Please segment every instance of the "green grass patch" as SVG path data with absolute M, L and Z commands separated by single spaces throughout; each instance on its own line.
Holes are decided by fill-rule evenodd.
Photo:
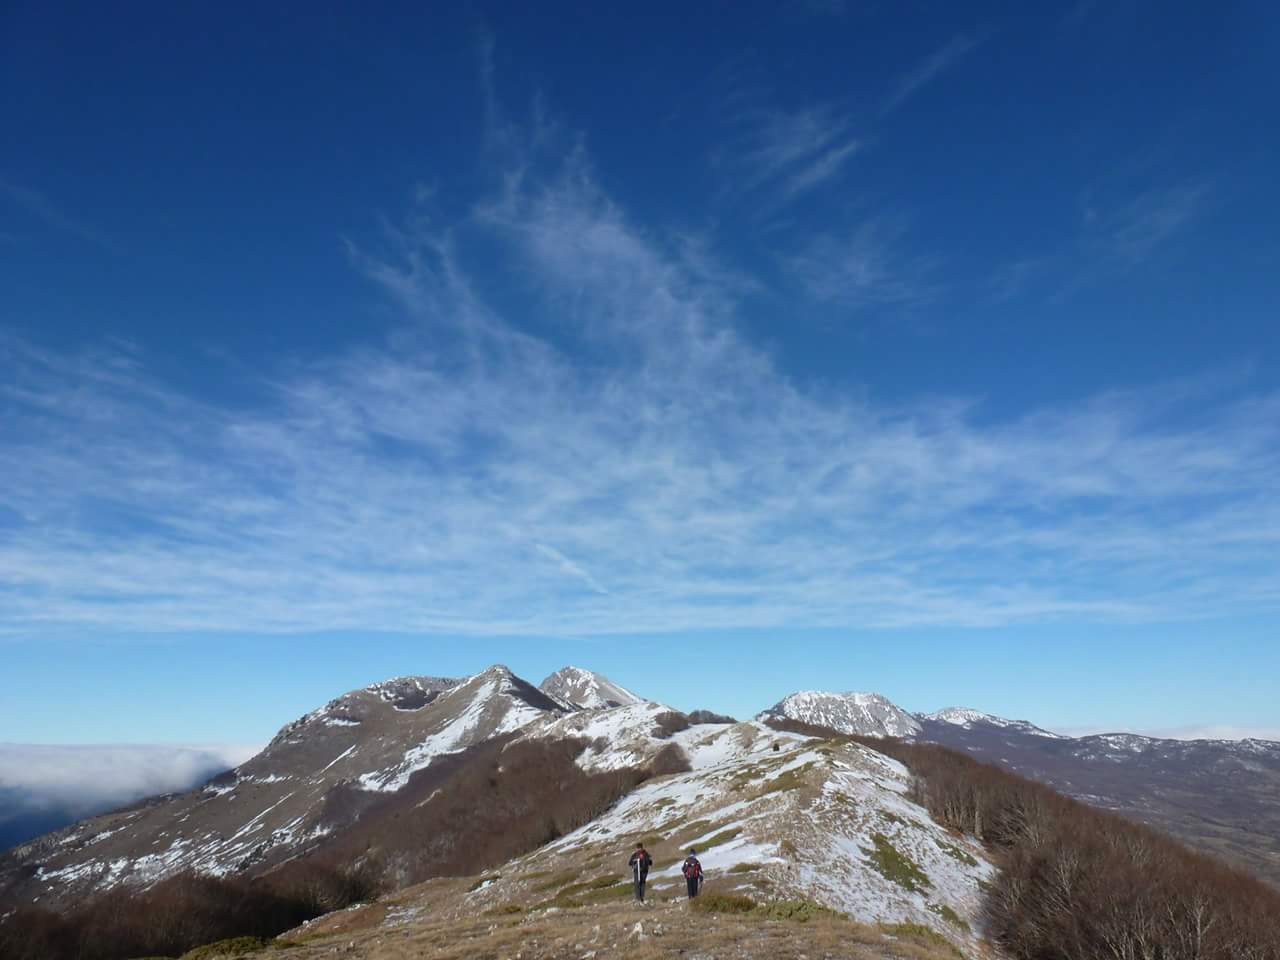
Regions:
M 731 841 L 741 834 L 743 828 L 732 828 L 716 834 L 707 840 L 701 842 L 700 846 L 702 851 Z
M 596 888 L 584 892 L 577 898 L 587 903 L 598 903 L 607 902 L 632 896 L 634 892 L 634 887 L 632 881 L 625 881 L 608 887 Z
M 945 949 L 960 960 L 964 960 L 964 954 L 949 940 L 930 927 L 917 923 L 904 922 L 892 924 L 881 924 L 880 928 L 882 932 L 897 939 L 925 946 Z
M 831 909 L 806 900 L 777 900 L 761 904 L 747 896 L 739 894 L 704 894 L 690 901 L 690 908 L 705 913 L 750 915 L 769 920 L 803 923 L 821 916 L 840 918 L 845 915 Z
M 915 862 L 895 848 L 891 842 L 880 833 L 874 833 L 872 837 L 874 849 L 862 848 L 876 870 L 887 879 L 900 885 L 911 892 L 917 892 L 931 887 L 931 882 L 923 870 Z
M 836 918 L 844 918 L 844 914 L 813 902 L 804 900 L 780 900 L 761 905 L 756 912 L 767 919 L 803 923 L 820 916 Z
M 558 896 L 572 896 L 579 893 L 605 889 L 616 886 L 622 883 L 626 886 L 630 887 L 631 881 L 620 881 L 617 875 L 599 877 L 570 885 L 559 891 Z
M 706 832 L 714 826 L 710 820 L 699 820 L 690 823 L 682 827 L 677 835 L 679 838 L 688 839 L 696 838 Z
M 552 874 L 550 879 L 543 883 L 537 885 L 534 889 L 541 890 L 546 890 L 559 889 L 571 883 L 580 875 L 574 871 L 564 871 L 558 873 Z
M 213 960 L 217 958 L 234 956 L 276 948 L 275 940 L 251 936 L 242 936 L 227 939 L 200 946 L 182 955 L 181 960 Z
M 468 888 L 467 893 L 475 892 L 483 886 L 487 884 L 501 879 L 501 874 L 490 874 L 492 875 L 482 876 L 476 879 Z
M 928 907 L 929 910 L 950 924 L 967 933 L 970 929 L 969 924 L 961 917 L 949 906 L 945 904 L 930 904 Z
M 804 776 L 815 764 L 811 762 L 794 769 L 786 771 L 766 782 L 758 795 L 762 797 L 773 793 L 799 789 L 805 785 Z
M 757 907 L 756 902 L 747 896 L 731 894 L 703 894 L 690 901 L 690 908 L 705 913 L 744 914 L 753 912 Z
M 552 898 L 534 905 L 530 910 L 539 910 L 553 907 L 568 909 L 583 907 L 589 904 L 607 902 L 627 897 L 633 893 L 634 888 L 631 880 L 621 880 L 615 875 L 596 878 L 562 887 Z
M 487 910 L 483 911 L 485 916 L 508 916 L 512 914 L 520 914 L 525 913 L 525 909 L 519 904 L 503 904 L 499 906 L 492 906 Z
M 979 864 L 978 860 L 967 851 L 956 845 L 940 840 L 935 840 L 937 846 L 948 855 L 960 862 L 968 866 L 977 867 Z

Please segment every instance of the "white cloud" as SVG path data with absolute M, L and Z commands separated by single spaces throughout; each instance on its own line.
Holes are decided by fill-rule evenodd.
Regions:
M 928 280 L 929 264 L 924 258 L 905 256 L 900 241 L 902 230 L 879 219 L 869 219 L 843 235 L 819 234 L 810 239 L 798 250 L 782 258 L 784 267 L 809 296 L 819 301 L 831 302 L 855 308 L 878 304 L 918 304 L 930 298 L 932 291 Z
M 11 202 L 53 229 L 73 236 L 113 253 L 121 252 L 117 242 L 97 227 L 64 212 L 42 193 L 24 185 L 15 183 L 0 176 L 0 196 L 7 196 Z
M 36 745 L 0 743 L 0 819 L 23 812 L 56 809 L 74 818 L 131 803 L 145 797 L 190 789 L 220 772 L 243 763 L 260 750 L 260 746 L 230 745 L 185 746 L 177 745 Z
M 601 189 L 579 150 L 550 177 L 520 163 L 465 221 L 439 224 L 418 212 L 407 226 L 387 230 L 383 249 L 352 245 L 353 263 L 405 309 L 405 327 L 390 341 L 271 371 L 252 387 L 270 398 L 254 410 L 197 399 L 151 373 L 146 356 L 124 345 L 68 355 L 1 340 L 0 633 L 21 637 L 84 631 L 285 631 L 369 629 L 474 635 L 601 634 L 723 628 L 985 625 L 1054 621 L 1146 622 L 1275 610 L 1280 603 L 1280 509 L 1273 492 L 1280 465 L 1280 397 L 1194 384 L 1100 395 L 1069 405 L 1000 416 L 972 398 L 936 398 L 902 406 L 871 402 L 856 390 L 795 382 L 737 332 L 739 283 L 708 256 L 640 230 Z M 855 244 L 833 296 L 860 297 L 892 272 Z M 526 291 L 519 308 L 504 314 L 482 294 L 495 270 Z M 465 255 L 478 241 L 486 252 L 480 264 Z
M 1168 187 L 1145 190 L 1127 202 L 1111 208 L 1099 208 L 1092 204 L 1085 208 L 1085 221 L 1093 242 L 1111 260 L 1129 266 L 1141 263 L 1201 214 L 1212 195 L 1211 184 L 1203 179 L 1178 183 Z
M 982 38 L 962 34 L 953 37 L 944 45 L 932 54 L 918 62 L 898 77 L 882 108 L 882 113 L 889 113 L 896 110 L 917 93 L 943 73 L 950 69 L 978 45 Z
M 773 195 L 769 201 L 754 200 L 769 212 L 839 178 L 850 160 L 860 151 L 862 144 L 852 132 L 849 119 L 838 114 L 828 105 L 817 105 L 794 111 L 769 110 L 752 113 L 743 119 L 747 131 L 734 156 L 732 165 L 738 172 L 737 189 L 754 194 L 764 190 Z

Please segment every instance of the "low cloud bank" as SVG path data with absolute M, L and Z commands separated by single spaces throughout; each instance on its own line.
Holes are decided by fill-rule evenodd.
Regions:
M 252 757 L 261 747 L 244 745 L 33 745 L 0 743 L 0 850 L 102 811 L 132 803 L 149 796 L 186 790 Z

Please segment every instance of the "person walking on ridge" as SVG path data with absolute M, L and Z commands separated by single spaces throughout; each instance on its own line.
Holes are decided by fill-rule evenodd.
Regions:
M 696 850 L 691 849 L 682 869 L 683 874 L 686 879 L 688 896 L 691 900 L 699 894 L 703 876 L 702 866 L 696 855 Z
M 653 863 L 652 858 L 645 849 L 642 843 L 638 843 L 629 861 L 629 865 L 633 873 L 634 890 L 636 900 L 641 903 L 645 903 L 645 886 L 649 870 Z

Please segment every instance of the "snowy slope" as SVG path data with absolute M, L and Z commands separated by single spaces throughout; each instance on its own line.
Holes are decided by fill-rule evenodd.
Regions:
M 527 856 L 495 870 L 492 880 L 472 893 L 476 911 L 509 903 L 554 905 L 555 894 L 545 877 L 564 877 L 563 883 L 603 889 L 611 875 L 624 882 L 626 857 L 635 840 L 643 840 L 656 861 L 651 880 L 657 896 L 676 894 L 683 886 L 679 865 L 688 849 L 697 849 L 705 870 L 707 891 L 747 893 L 758 899 L 805 898 L 845 912 L 862 921 L 922 922 L 966 948 L 973 945 L 983 884 L 995 873 L 981 848 L 934 823 L 926 810 L 907 799 L 911 778 L 904 766 L 857 744 L 834 745 L 750 722 L 730 725 L 698 725 L 669 738 L 686 753 L 691 771 L 645 782 L 597 819 Z M 617 711 L 610 723 L 623 740 L 635 743 L 644 738 L 639 731 L 623 732 L 624 715 Z M 918 873 L 904 884 L 897 867 L 909 862 Z M 651 718 L 632 714 L 643 728 Z
M 566 666 L 547 677 L 538 688 L 550 696 L 557 697 L 582 709 L 596 709 L 631 705 L 644 702 L 642 698 L 598 673 L 572 666 Z
M 463 681 L 428 677 L 395 679 L 350 692 L 285 726 L 261 754 L 198 789 L 89 819 L 14 849 L 4 868 L 22 877 L 28 897 L 54 902 L 122 883 L 145 885 L 186 870 L 218 875 L 263 870 L 306 851 L 320 839 L 352 825 L 364 809 L 407 787 L 412 776 L 437 760 L 496 737 L 513 735 L 535 720 L 563 715 L 569 710 L 499 664 Z
M 879 694 L 854 692 L 840 693 L 805 691 L 791 694 L 757 716 L 760 721 L 789 719 L 832 729 L 842 733 L 870 736 L 904 737 L 917 736 L 921 731 L 921 726 L 914 717 Z
M 930 721 L 948 724 L 970 730 L 976 727 L 985 726 L 1018 732 L 1027 735 L 1062 740 L 1070 738 L 1043 729 L 1027 721 L 1007 719 L 967 708 L 951 707 L 929 714 L 918 715 L 919 721 Z

